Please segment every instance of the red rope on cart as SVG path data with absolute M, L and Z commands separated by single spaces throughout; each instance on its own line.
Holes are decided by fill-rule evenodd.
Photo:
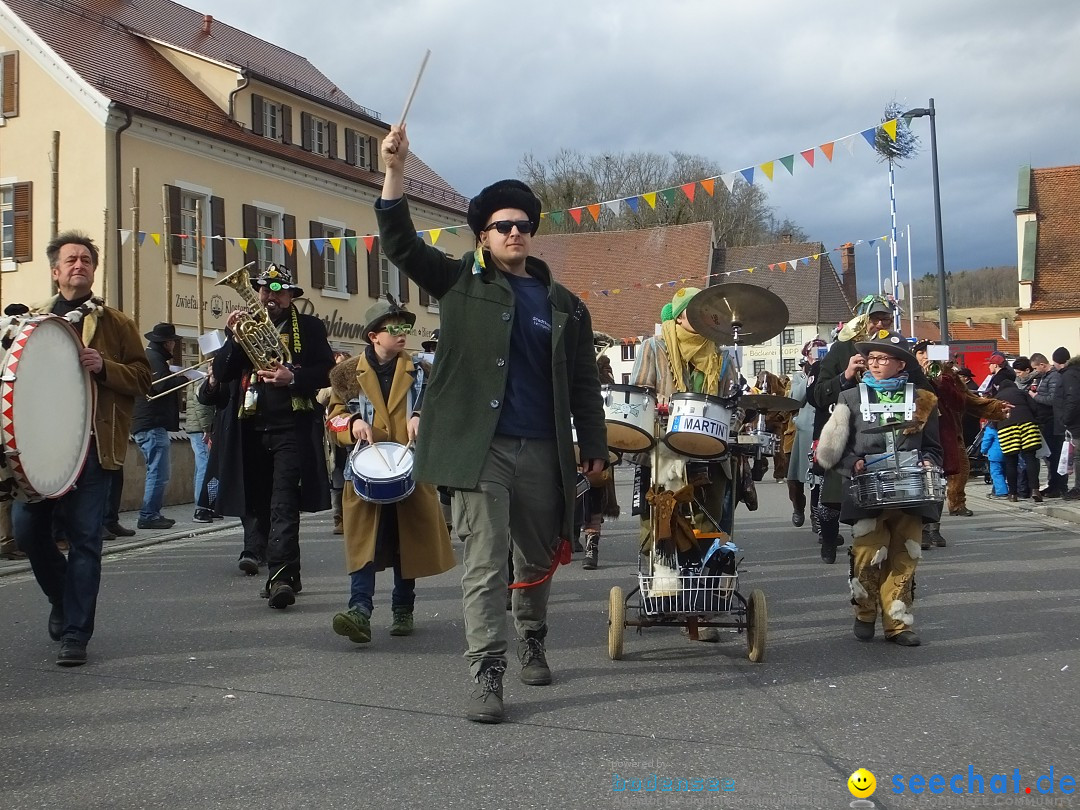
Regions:
M 555 552 L 551 566 L 548 572 L 540 579 L 530 582 L 515 582 L 508 587 L 514 589 L 533 587 L 543 583 L 551 578 L 560 564 L 569 564 L 572 560 L 572 548 L 570 543 L 566 538 L 561 538 L 558 546 Z

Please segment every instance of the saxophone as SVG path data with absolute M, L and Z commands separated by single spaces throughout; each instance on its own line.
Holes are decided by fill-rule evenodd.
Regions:
M 248 269 L 256 263 L 251 262 L 216 282 L 215 286 L 227 286 L 235 290 L 244 303 L 244 315 L 235 322 L 232 328 L 235 337 L 256 370 L 268 370 L 291 361 L 291 351 L 280 342 L 278 327 L 274 325 L 258 296 L 252 287 Z

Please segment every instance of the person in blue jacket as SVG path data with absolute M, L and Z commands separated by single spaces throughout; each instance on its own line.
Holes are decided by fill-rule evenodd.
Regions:
M 984 428 L 980 448 L 982 455 L 988 458 L 993 488 L 988 497 L 993 498 L 1005 498 L 1008 494 L 1008 487 L 1005 472 L 1005 459 L 1000 442 L 997 429 L 993 422 L 987 422 Z

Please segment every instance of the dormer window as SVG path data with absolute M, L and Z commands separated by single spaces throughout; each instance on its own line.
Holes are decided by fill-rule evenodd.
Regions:
M 292 142 L 291 132 L 292 128 L 292 111 L 289 106 L 253 93 L 252 98 L 252 133 L 287 144 Z

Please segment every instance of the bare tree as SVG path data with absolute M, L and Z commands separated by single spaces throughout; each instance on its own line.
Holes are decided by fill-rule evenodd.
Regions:
M 701 156 L 675 152 L 668 156 L 648 152 L 612 153 L 588 156 L 576 151 L 563 149 L 545 163 L 530 153 L 523 157 L 520 165 L 521 175 L 541 199 L 545 210 L 557 213 L 542 224 L 542 232 L 575 232 L 620 229 L 625 230 L 712 220 L 718 242 L 725 245 L 746 245 L 774 241 L 782 234 L 790 236 L 793 241 L 806 241 L 805 232 L 789 219 L 777 222 L 763 189 L 737 180 L 730 192 L 723 182 L 716 181 L 711 196 L 695 181 L 720 175 L 723 171 L 715 163 Z M 589 212 L 581 212 L 580 224 L 572 220 L 566 209 L 596 204 L 613 203 L 610 207 L 602 205 L 596 220 Z M 655 209 L 642 199 L 636 199 L 636 207 L 620 201 L 657 190 Z M 694 182 L 692 201 L 681 187 Z

